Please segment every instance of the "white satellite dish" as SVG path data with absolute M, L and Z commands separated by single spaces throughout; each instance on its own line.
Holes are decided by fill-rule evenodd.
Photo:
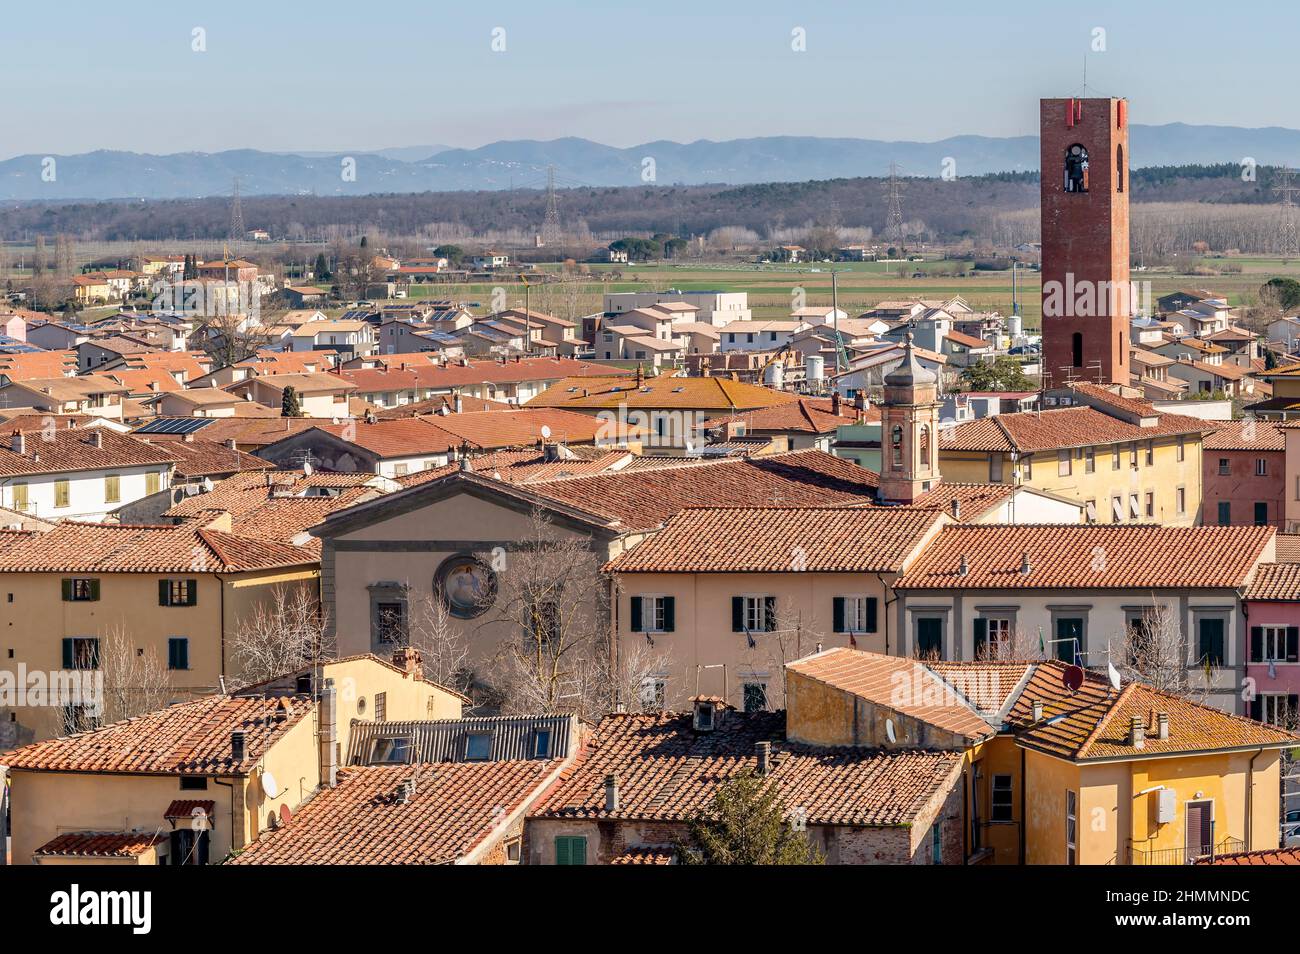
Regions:
M 312 464 L 308 461 L 304 461 L 303 468 L 304 477 L 308 477 L 312 475 L 313 471 Z
M 885 725 L 886 736 L 891 744 L 896 743 L 896 734 L 894 725 L 892 719 L 887 719 Z
M 548 425 L 543 425 L 540 429 L 541 436 L 545 439 L 549 439 L 551 436 L 551 430 Z
M 266 796 L 270 798 L 275 798 L 279 793 L 278 784 L 270 771 L 266 770 L 261 773 L 260 778 L 261 787 Z

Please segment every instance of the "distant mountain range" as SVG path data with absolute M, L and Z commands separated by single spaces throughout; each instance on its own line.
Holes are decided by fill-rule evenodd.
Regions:
M 243 195 L 350 195 L 543 188 L 551 165 L 559 186 L 635 186 L 651 180 L 660 185 L 741 184 L 835 179 L 887 175 L 891 160 L 899 163 L 905 176 L 938 177 L 947 158 L 955 159 L 957 176 L 971 176 L 1038 169 L 1038 139 L 1034 136 L 1009 137 L 959 136 L 930 143 L 844 138 L 776 136 L 718 142 L 703 140 L 685 144 L 659 140 L 628 148 L 617 148 L 579 138 L 501 141 L 473 149 L 455 149 L 437 145 L 401 147 L 345 154 L 274 153 L 248 149 L 219 152 L 154 155 L 105 150 L 66 156 L 23 155 L 0 162 L 0 200 L 167 199 L 228 195 L 237 176 Z M 1131 155 L 1137 167 L 1239 162 L 1248 156 L 1264 166 L 1300 161 L 1300 131 L 1278 127 L 1254 128 L 1176 124 L 1130 127 Z

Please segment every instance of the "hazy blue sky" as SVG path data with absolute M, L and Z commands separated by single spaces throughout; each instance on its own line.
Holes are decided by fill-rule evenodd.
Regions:
M 1036 132 L 1036 98 L 1079 93 L 1086 57 L 1090 88 L 1131 98 L 1132 121 L 1300 127 L 1294 47 L 1300 5 L 1280 0 L 1247 3 L 1154 0 L 1076 3 L 1036 0 L 1016 4 L 905 0 L 801 3 L 653 0 L 642 2 L 497 2 L 489 3 L 226 0 L 218 4 L 60 1 L 6 4 L 0 29 L 5 55 L 0 154 L 79 152 L 102 148 L 164 153 L 250 147 L 271 150 L 354 150 L 427 143 L 474 146 L 501 139 L 579 136 L 623 147 L 661 138 L 681 141 L 781 134 L 932 140 L 965 133 L 1012 135 Z M 806 52 L 793 52 L 791 30 L 806 30 Z M 195 27 L 206 30 L 206 53 L 191 50 Z M 1097 27 L 1105 29 L 1106 52 L 1090 52 Z M 504 28 L 506 51 L 492 51 L 492 31 Z

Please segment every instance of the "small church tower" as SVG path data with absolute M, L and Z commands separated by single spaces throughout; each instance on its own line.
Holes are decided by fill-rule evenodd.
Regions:
M 884 398 L 881 407 L 881 462 L 878 499 L 883 503 L 910 504 L 940 482 L 938 377 L 920 364 L 914 352 L 911 332 L 905 336 L 902 362 L 884 378 Z

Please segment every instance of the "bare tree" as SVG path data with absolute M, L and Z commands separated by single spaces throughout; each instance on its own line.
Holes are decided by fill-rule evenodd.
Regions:
M 426 678 L 440 685 L 463 693 L 469 690 L 473 681 L 473 675 L 468 663 L 470 652 L 469 642 L 463 630 L 457 626 L 445 600 L 435 594 L 418 601 L 412 611 L 408 633 L 409 646 L 420 651 L 423 661 L 423 670 Z
M 989 661 L 1041 661 L 1045 656 L 1040 634 L 1027 633 L 1022 627 L 1016 627 L 1004 639 L 989 639 L 985 642 L 983 651 L 977 652 L 977 658 Z
M 1206 677 L 1204 686 L 1195 686 L 1190 682 L 1181 627 L 1177 614 L 1168 604 L 1154 602 L 1128 627 L 1121 639 L 1111 642 L 1110 661 L 1126 681 L 1140 681 L 1157 689 L 1200 700 L 1207 694 L 1216 668 L 1211 661 L 1205 661 Z
M 154 711 L 166 705 L 174 693 L 166 666 L 153 647 L 137 647 L 133 638 L 121 624 L 113 627 L 98 640 L 95 677 L 99 684 L 98 698 L 93 700 L 80 699 L 77 704 L 65 706 L 62 710 L 61 734 L 73 734 Z
M 269 599 L 258 603 L 250 615 L 241 620 L 230 642 L 231 665 L 234 687 L 238 688 L 302 669 L 328 657 L 325 635 L 325 614 L 312 584 L 289 584 L 274 586 Z
M 776 610 L 768 621 L 768 630 L 760 632 L 745 632 L 747 649 L 742 670 L 736 675 L 743 680 L 745 668 L 751 674 L 778 672 L 780 681 L 780 698 L 775 697 L 770 690 L 766 690 L 768 706 L 782 707 L 786 694 L 786 664 L 815 652 L 824 645 L 826 635 L 814 614 L 805 615 L 802 609 L 785 607 L 778 600 Z
M 263 325 L 248 320 L 247 315 L 228 314 L 213 314 L 201 322 L 201 328 L 205 334 L 203 346 L 205 352 L 210 355 L 218 367 L 226 367 L 256 355 L 259 350 L 268 347 L 271 342 L 271 334 Z

